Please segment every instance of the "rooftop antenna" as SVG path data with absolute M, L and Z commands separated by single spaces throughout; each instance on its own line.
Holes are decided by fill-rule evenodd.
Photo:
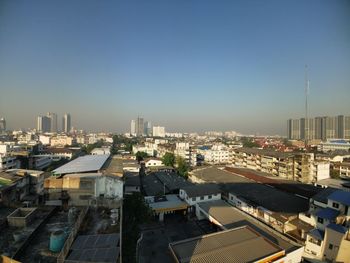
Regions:
M 305 148 L 307 148 L 309 136 L 309 128 L 308 111 L 308 102 L 309 86 L 310 82 L 308 78 L 308 65 L 305 65 L 305 128 Z

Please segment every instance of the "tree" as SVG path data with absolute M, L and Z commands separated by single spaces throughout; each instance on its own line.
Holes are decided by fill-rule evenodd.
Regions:
M 162 163 L 163 162 L 165 166 L 171 166 L 173 167 L 175 163 L 175 159 L 176 159 L 174 154 L 169 152 L 165 153 L 165 154 L 162 159 Z
M 185 159 L 179 156 L 178 156 L 176 160 L 177 164 L 177 168 L 179 175 L 185 178 L 189 177 L 188 176 L 188 172 L 189 168 L 188 164 L 187 164 Z
M 243 145 L 243 147 L 249 148 L 258 147 L 259 147 L 259 143 L 258 145 L 253 139 L 245 137 L 243 137 L 241 141 L 242 141 Z
M 139 193 L 135 193 L 125 197 L 123 205 L 123 238 L 123 262 L 136 262 L 136 244 L 138 239 L 140 235 L 140 229 L 139 225 L 141 224 L 150 222 L 152 217 L 152 212 L 151 210 L 144 201 L 143 196 Z
M 144 158 L 148 157 L 148 154 L 146 152 L 142 152 L 138 151 L 136 154 L 136 158 L 139 163 L 143 160 L 144 160 Z

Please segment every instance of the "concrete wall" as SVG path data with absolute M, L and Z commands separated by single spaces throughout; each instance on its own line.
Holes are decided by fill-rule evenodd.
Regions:
M 7 220 L 9 225 L 15 227 L 27 227 L 35 217 L 37 208 L 18 208 L 12 213 L 8 216 L 7 215 Z

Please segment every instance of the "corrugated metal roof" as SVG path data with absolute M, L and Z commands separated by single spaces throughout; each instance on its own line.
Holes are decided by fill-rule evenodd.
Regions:
M 230 205 L 222 200 L 216 200 L 207 202 L 199 203 L 198 206 L 227 229 L 231 229 L 247 225 L 253 229 L 266 238 L 273 241 L 273 242 L 287 251 L 292 250 L 299 248 L 298 245 L 274 231 L 269 228 L 268 226 L 261 223 L 255 219 L 249 216 Z
M 198 185 L 193 185 L 180 188 L 185 191 L 190 198 L 194 197 L 198 197 L 200 196 L 216 194 L 221 193 L 221 191 L 217 185 L 213 184 L 196 184 Z
M 109 157 L 109 155 L 87 155 L 78 158 L 58 168 L 53 171 L 54 174 L 61 174 L 76 173 L 89 172 L 96 171 L 100 170 Z
M 176 242 L 170 244 L 170 247 L 180 262 L 186 263 L 189 262 L 197 263 L 212 262 L 251 262 L 268 257 L 280 252 L 280 256 L 284 254 L 283 249 L 264 238 L 258 233 L 247 226 L 229 230 Z

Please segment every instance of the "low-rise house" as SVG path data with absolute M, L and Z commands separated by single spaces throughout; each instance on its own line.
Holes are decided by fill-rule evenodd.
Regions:
M 213 200 L 220 200 L 221 198 L 221 191 L 217 185 L 213 184 L 194 184 L 196 185 L 186 186 L 180 189 L 179 194 L 180 198 L 185 201 L 187 202 L 187 203 L 191 208 L 192 209 L 197 203 L 210 201 Z
M 155 167 L 159 167 L 164 166 L 164 165 L 161 159 L 155 158 L 146 158 L 148 159 L 144 160 L 145 166 L 146 168 Z
M 350 192 L 332 189 L 332 191 L 328 191 L 323 197 L 326 196 L 327 200 L 327 206 L 324 208 L 325 201 L 321 200 L 322 208 L 315 206 L 317 210 L 311 211 L 311 214 L 314 218 L 315 223 L 314 224 L 315 228 L 308 233 L 305 248 L 306 258 L 314 258 L 318 260 L 333 262 L 350 262 L 350 234 L 349 230 L 350 224 Z
M 100 148 L 94 148 L 91 152 L 90 154 L 93 155 L 110 155 L 110 147 L 102 147 Z
M 17 204 L 25 200 L 23 199 L 30 194 L 30 177 L 28 173 L 22 176 L 18 175 L 14 173 L 0 172 L 0 203 L 6 206 L 12 206 Z

